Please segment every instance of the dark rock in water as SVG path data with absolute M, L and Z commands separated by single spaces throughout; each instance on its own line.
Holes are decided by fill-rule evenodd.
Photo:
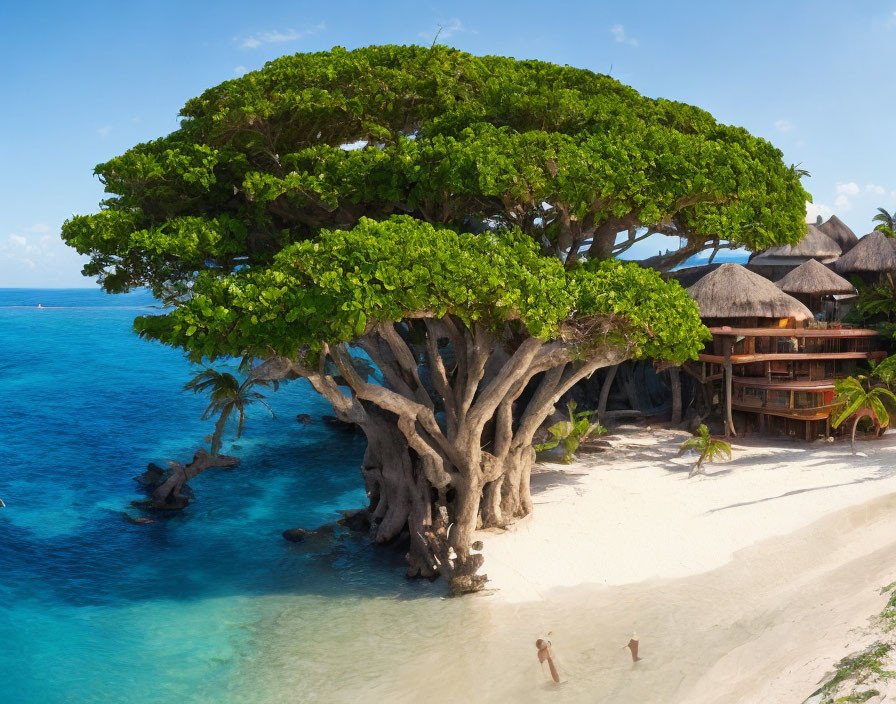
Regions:
M 312 424 L 314 422 L 312 418 L 309 414 L 301 413 L 296 415 L 296 419 L 299 424 L 306 425 Z
M 483 541 L 474 541 L 471 546 L 472 550 L 482 551 L 484 547 Z
M 303 542 L 307 539 L 315 534 L 314 532 L 299 528 L 287 529 L 282 534 L 284 539 L 291 542 Z
M 358 509 L 356 510 L 346 510 L 342 511 L 343 517 L 337 523 L 354 531 L 363 532 L 368 532 L 371 526 L 371 522 L 368 509 Z
M 168 472 L 153 463 L 149 463 L 146 471 L 138 476 L 133 477 L 133 480 L 142 485 L 148 487 L 154 487 L 160 485 L 167 476 Z
M 163 512 L 182 510 L 190 503 L 186 496 L 182 497 L 174 500 L 170 503 L 164 506 L 154 505 L 152 499 L 136 500 L 131 501 L 129 505 L 145 510 Z
M 282 533 L 283 538 L 292 543 L 299 545 L 303 551 L 315 553 L 329 553 L 333 548 L 335 535 L 331 532 L 323 532 L 316 530 L 312 531 L 299 528 L 295 528 L 287 530 Z
M 335 536 L 338 523 L 328 523 L 316 528 L 313 532 L 317 534 L 331 536 Z
M 142 517 L 133 517 L 126 513 L 122 513 L 123 518 L 128 522 L 134 524 L 150 524 L 155 522 L 155 520 L 150 518 Z

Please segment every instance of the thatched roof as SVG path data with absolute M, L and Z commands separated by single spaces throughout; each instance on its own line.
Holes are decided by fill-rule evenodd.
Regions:
M 840 257 L 835 264 L 836 271 L 841 274 L 857 272 L 880 272 L 896 270 L 896 252 L 893 241 L 879 231 L 874 231 L 860 239 L 856 245 L 846 254 Z
M 826 235 L 839 245 L 844 254 L 850 250 L 858 243 L 859 239 L 852 230 L 835 215 L 832 215 L 827 221 L 817 227 L 820 231 Z
M 855 290 L 850 282 L 833 272 L 827 267 L 814 259 L 810 259 L 790 272 L 774 284 L 781 290 L 790 294 L 822 295 L 843 294 L 854 294 Z
M 841 255 L 841 247 L 814 225 L 809 224 L 807 228 L 807 233 L 797 245 L 787 245 L 768 248 L 750 261 L 760 264 L 765 260 L 775 257 L 790 257 L 815 258 L 825 261 L 832 261 Z
M 687 289 L 688 294 L 697 302 L 703 318 L 738 318 L 747 317 L 807 319 L 813 317 L 811 311 L 799 301 L 782 291 L 774 284 L 758 274 L 749 271 L 741 265 L 726 262 Z
M 713 263 L 688 267 L 672 271 L 668 275 L 668 277 L 677 280 L 682 286 L 686 288 L 692 285 L 708 274 L 720 267 L 723 263 Z

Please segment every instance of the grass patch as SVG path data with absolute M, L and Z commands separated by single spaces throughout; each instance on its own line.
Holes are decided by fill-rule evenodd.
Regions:
M 861 704 L 868 701 L 872 697 L 879 695 L 880 691 L 872 689 L 864 692 L 852 694 L 847 696 L 841 697 L 835 700 L 833 704 L 852 704 L 856 703 Z
M 892 643 L 877 642 L 862 652 L 845 658 L 838 662 L 834 676 L 820 688 L 814 692 L 812 696 L 823 695 L 821 704 L 844 704 L 863 703 L 881 693 L 874 689 L 853 693 L 832 699 L 832 693 L 843 683 L 852 682 L 854 687 L 858 687 L 873 677 L 885 680 L 896 677 L 896 672 L 883 669 L 884 660 L 894 647 Z M 883 631 L 888 633 L 896 628 L 896 581 L 881 588 L 880 593 L 891 593 L 888 602 L 880 614 Z
M 885 632 L 889 632 L 896 628 L 896 591 L 893 591 L 885 607 L 881 613 L 881 617 L 884 623 L 884 628 Z M 896 585 L 892 584 L 887 586 L 891 589 L 885 588 L 885 591 L 891 591 Z
M 885 679 L 896 677 L 896 672 L 883 669 L 883 660 L 893 647 L 890 643 L 875 643 L 863 652 L 843 659 L 838 664 L 834 677 L 812 695 L 823 694 L 822 704 L 834 704 L 852 702 L 864 702 L 879 693 L 874 690 L 855 694 L 833 700 L 829 694 L 845 681 L 850 681 L 854 680 L 856 685 L 860 685 L 873 676 Z

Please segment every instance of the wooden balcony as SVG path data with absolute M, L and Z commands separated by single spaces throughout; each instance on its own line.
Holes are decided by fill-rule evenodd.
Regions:
M 786 361 L 823 361 L 881 359 L 887 356 L 886 352 L 880 351 L 867 351 L 865 352 L 810 353 L 791 352 L 787 353 L 762 353 L 740 354 L 734 353 L 729 356 L 733 365 L 761 362 Z M 698 361 L 716 364 L 724 364 L 726 360 L 725 355 L 705 354 L 698 354 Z

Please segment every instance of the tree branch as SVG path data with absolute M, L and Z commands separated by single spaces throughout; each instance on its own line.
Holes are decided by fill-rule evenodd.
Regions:
M 376 331 L 386 343 L 401 368 L 411 379 L 413 386 L 414 399 L 431 409 L 435 409 L 433 402 L 420 380 L 417 361 L 408 346 L 396 330 L 392 322 L 383 322 L 376 327 Z
M 508 362 L 504 364 L 496 377 L 492 379 L 482 391 L 470 410 L 469 415 L 466 419 L 467 431 L 477 436 L 481 434 L 485 422 L 492 417 L 501 401 L 515 382 L 527 371 L 532 361 L 544 344 L 539 338 L 527 338 L 515 351 Z
M 449 439 L 453 439 L 456 435 L 457 425 L 456 404 L 454 392 L 450 385 L 444 363 L 438 348 L 440 336 L 439 332 L 445 328 L 440 322 L 430 319 L 423 319 L 427 330 L 426 341 L 426 350 L 430 368 L 432 381 L 436 391 L 441 395 L 445 407 L 447 434 Z

